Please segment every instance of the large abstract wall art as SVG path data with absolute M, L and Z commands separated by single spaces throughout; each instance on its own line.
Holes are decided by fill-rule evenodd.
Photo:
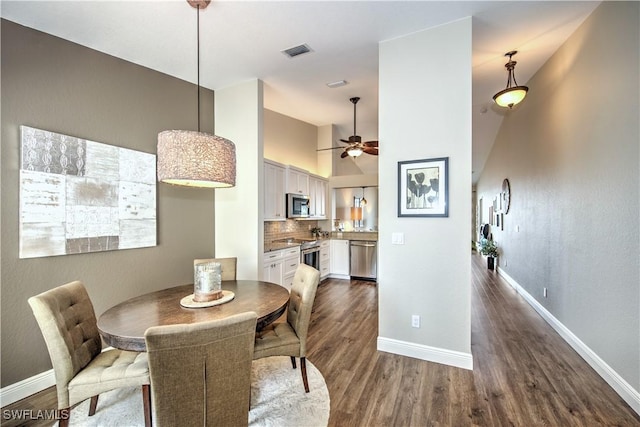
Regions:
M 20 237 L 19 258 L 31 258 L 156 246 L 156 162 L 155 155 L 109 145 L 25 126 L 21 126 L 20 205 L 19 233 Z

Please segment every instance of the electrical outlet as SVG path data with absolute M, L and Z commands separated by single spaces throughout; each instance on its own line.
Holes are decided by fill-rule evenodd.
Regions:
M 420 316 L 418 315 L 412 315 L 411 320 L 412 327 L 416 328 L 420 328 Z
M 543 294 L 544 298 L 547 298 L 548 294 L 547 289 L 545 286 L 543 289 Z

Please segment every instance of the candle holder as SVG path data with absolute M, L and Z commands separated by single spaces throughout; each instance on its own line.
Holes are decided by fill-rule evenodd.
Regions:
M 204 262 L 194 264 L 194 291 L 193 302 L 208 302 L 217 300 L 223 297 L 223 293 L 221 287 L 221 264 L 217 262 Z

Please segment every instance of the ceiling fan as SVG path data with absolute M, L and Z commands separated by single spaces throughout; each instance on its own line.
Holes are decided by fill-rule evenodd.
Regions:
M 348 140 L 340 139 L 340 141 L 350 145 L 346 147 L 335 147 L 320 149 L 316 151 L 320 151 L 338 149 L 342 149 L 344 150 L 340 157 L 344 158 L 348 156 L 357 157 L 363 153 L 374 155 L 378 155 L 378 141 L 369 141 L 363 142 L 360 136 L 356 132 L 356 105 L 360 99 L 359 97 L 354 97 L 349 99 L 353 103 L 354 113 L 354 129 L 353 134 Z

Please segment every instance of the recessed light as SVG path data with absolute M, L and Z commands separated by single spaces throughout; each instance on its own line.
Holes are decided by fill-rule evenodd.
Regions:
M 349 83 L 345 80 L 338 80 L 340 81 L 336 81 L 328 83 L 326 85 L 331 88 L 335 88 L 347 85 Z

